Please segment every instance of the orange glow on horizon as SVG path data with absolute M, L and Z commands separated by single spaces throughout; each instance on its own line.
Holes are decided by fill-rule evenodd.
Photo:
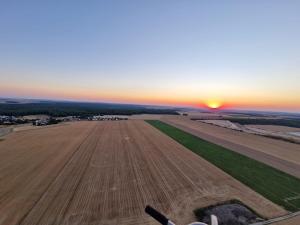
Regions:
M 0 84 L 0 96 L 13 96 L 25 98 L 50 99 L 57 100 L 72 100 L 79 101 L 102 102 L 106 102 L 132 104 L 136 104 L 157 105 L 187 107 L 204 108 L 213 110 L 232 109 L 242 109 L 263 110 L 267 111 L 269 110 L 282 111 L 286 110 L 294 112 L 300 112 L 300 102 L 297 95 L 280 96 L 274 95 L 271 96 L 267 95 L 263 96 L 259 93 L 242 93 L 238 96 L 227 96 L 226 94 L 210 98 L 209 94 L 194 93 L 175 91 L 163 92 L 159 91 L 155 92 L 151 90 L 137 90 L 130 92 L 125 89 L 117 90 L 113 89 L 101 90 L 91 88 L 67 86 L 59 86 L 49 85 L 45 86 L 41 85 L 26 86 L 21 84 L 7 85 Z
M 223 109 L 225 106 L 226 108 L 229 106 L 222 101 L 218 99 L 209 99 L 211 100 L 201 101 L 203 102 L 199 104 L 199 107 L 204 108 L 211 109 L 209 110 L 214 110 Z
M 210 102 L 206 104 L 208 105 L 207 106 L 212 109 L 217 109 L 221 107 L 223 105 L 221 103 L 217 102 Z

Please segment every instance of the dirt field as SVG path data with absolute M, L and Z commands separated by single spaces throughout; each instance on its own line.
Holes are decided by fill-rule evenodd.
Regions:
M 286 141 L 293 143 L 300 144 L 300 128 L 296 128 L 284 126 L 264 125 L 243 125 L 229 121 L 230 120 L 197 120 L 200 122 L 214 125 L 234 130 L 241 131 L 247 133 L 259 135 L 275 139 L 278 139 Z
M 300 128 L 297 128 L 285 126 L 265 125 L 244 125 L 243 127 L 245 128 L 244 131 L 248 131 L 264 135 L 272 137 L 278 137 L 283 139 L 281 140 L 285 140 L 293 143 L 300 144 Z
M 4 141 L 0 142 L 0 225 L 39 225 L 55 224 L 59 225 L 128 224 L 158 224 L 142 212 L 145 205 L 150 204 L 168 215 L 179 224 L 184 224 L 193 221 L 193 209 L 234 198 L 240 200 L 263 216 L 271 218 L 285 214 L 284 210 L 259 195 L 157 130 L 143 121 L 130 121 L 78 122 L 63 126 L 18 132 L 9 134 Z
M 139 115 L 135 115 L 129 116 L 129 119 L 133 119 L 137 120 L 135 119 L 142 120 L 157 120 L 161 119 L 163 115 L 159 114 L 137 114 Z
M 49 117 L 50 116 L 46 115 L 40 114 L 42 115 L 31 115 L 23 116 L 24 119 L 33 120 L 44 119 L 48 119 Z
M 164 116 L 162 120 L 163 121 L 186 131 L 207 140 L 223 146 L 232 150 L 239 152 L 257 160 L 260 161 L 298 177 L 300 177 L 300 145 L 283 141 L 237 131 L 232 130 L 212 125 L 190 120 L 179 116 Z
M 293 217 L 293 218 L 278 222 L 271 224 L 274 225 L 299 225 L 300 223 L 300 216 L 296 216 L 298 217 Z
M 277 223 L 271 224 L 274 225 L 299 225 L 300 223 L 300 216 L 294 218 L 284 221 L 282 221 Z
M 5 138 L 5 136 L 13 132 L 22 132 L 27 130 L 42 129 L 47 129 L 51 127 L 62 126 L 66 125 L 69 123 L 67 122 L 62 122 L 64 123 L 55 124 L 44 126 L 34 126 L 30 123 L 16 125 L 0 126 L 0 137 Z
M 28 130 L 39 129 L 47 129 L 51 127 L 54 127 L 67 125 L 70 123 L 68 122 L 60 122 L 62 123 L 48 125 L 44 126 L 35 126 L 31 124 L 18 125 L 14 126 L 13 127 L 13 131 L 15 132 L 19 132 Z
M 0 137 L 2 137 L 10 133 L 10 131 L 11 133 L 13 129 L 9 127 L 0 127 Z
M 278 132 L 300 132 L 300 128 L 291 127 L 285 126 L 269 125 L 245 125 L 248 127 L 257 128 L 271 131 Z

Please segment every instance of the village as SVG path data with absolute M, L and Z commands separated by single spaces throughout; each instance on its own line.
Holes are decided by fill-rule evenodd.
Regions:
M 57 124 L 61 122 L 67 122 L 84 120 L 91 121 L 111 121 L 128 120 L 128 116 L 116 115 L 94 115 L 86 117 L 74 116 L 58 117 L 54 117 L 46 115 L 38 115 L 22 116 L 18 117 L 5 115 L 0 115 L 0 125 L 14 125 L 30 123 L 35 126 L 44 126 L 53 124 Z

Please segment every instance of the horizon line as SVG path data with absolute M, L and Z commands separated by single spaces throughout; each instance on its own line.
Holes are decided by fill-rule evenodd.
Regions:
M 229 107 L 217 109 L 210 109 L 206 107 L 201 105 L 193 106 L 176 105 L 160 104 L 135 103 L 130 102 L 126 102 L 102 101 L 88 100 L 66 99 L 43 98 L 27 97 L 4 97 L 0 96 L 0 99 L 5 100 L 32 100 L 39 101 L 60 102 L 81 103 L 102 104 L 108 104 L 129 105 L 149 106 L 156 107 L 166 107 L 171 108 L 199 110 L 203 110 L 206 112 L 235 112 L 233 111 L 241 112 L 272 113 L 278 113 L 299 114 L 300 116 L 300 112 L 295 110 L 288 110 L 284 111 L 284 109 L 282 110 L 265 109 L 245 108 L 241 108 Z M 30 104 L 25 102 L 23 103 L 14 103 L 17 104 Z M 0 103 L 1 104 L 15 104 L 13 103 Z

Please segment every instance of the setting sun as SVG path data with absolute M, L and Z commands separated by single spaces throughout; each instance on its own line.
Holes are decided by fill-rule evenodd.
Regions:
M 210 109 L 217 109 L 221 107 L 223 105 L 219 102 L 214 101 L 212 102 L 208 102 L 207 105 Z

